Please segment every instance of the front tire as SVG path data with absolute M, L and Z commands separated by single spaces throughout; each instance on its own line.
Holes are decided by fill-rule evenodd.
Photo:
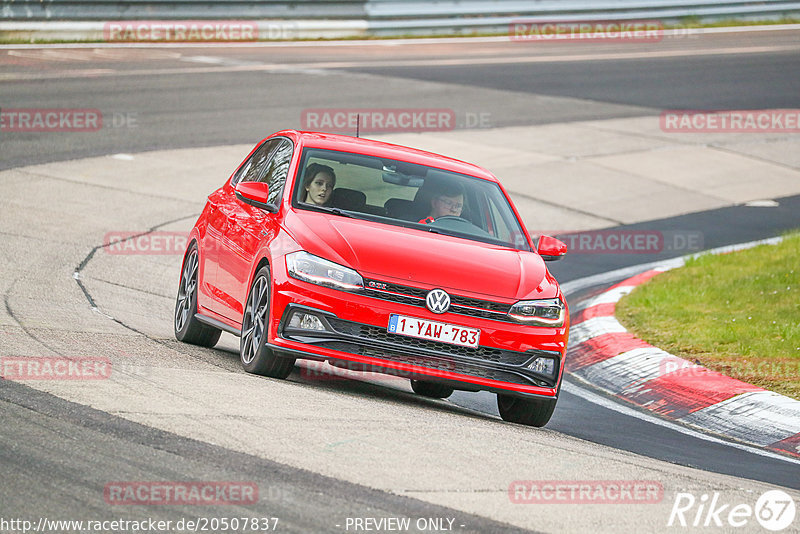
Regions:
M 202 323 L 196 319 L 199 272 L 199 257 L 196 244 L 192 244 L 189 249 L 184 261 L 176 302 L 174 317 L 174 331 L 176 339 L 183 342 L 206 347 L 213 347 L 218 341 L 222 331 Z
M 242 325 L 242 333 L 240 341 L 240 359 L 243 367 L 247 372 L 274 378 L 285 379 L 291 373 L 295 362 L 294 358 L 279 357 L 267 346 L 268 326 L 270 319 L 270 300 L 271 276 L 269 266 L 264 266 L 257 272 L 252 284 L 246 305 Z
M 545 426 L 549 421 L 554 411 L 558 399 L 523 398 L 501 394 L 497 394 L 497 404 L 501 417 L 504 421 L 517 423 L 530 426 L 539 427 Z
M 410 380 L 412 389 L 416 394 L 427 397 L 434 398 L 441 398 L 443 399 L 449 397 L 454 391 L 454 389 L 445 385 L 437 383 L 417 380 Z

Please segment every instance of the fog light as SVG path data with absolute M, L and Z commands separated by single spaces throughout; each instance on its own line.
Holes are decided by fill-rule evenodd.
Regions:
M 551 376 L 555 375 L 555 360 L 551 358 L 537 357 L 539 358 L 534 359 L 532 363 L 528 365 L 529 369 L 535 372 Z
M 327 330 L 322 321 L 315 315 L 303 312 L 294 312 L 292 315 L 288 327 L 297 328 L 305 330 L 319 331 L 323 331 Z

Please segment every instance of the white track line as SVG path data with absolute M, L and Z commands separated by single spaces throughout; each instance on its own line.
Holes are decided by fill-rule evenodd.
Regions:
M 637 410 L 595 393 L 570 381 L 565 380 L 562 385 L 562 389 L 589 402 L 619 413 L 645 421 L 701 440 L 724 445 L 762 456 L 795 464 L 800 466 L 800 460 L 785 456 L 762 449 L 735 442 L 722 439 L 692 429 L 686 426 L 670 422 L 657 417 Z

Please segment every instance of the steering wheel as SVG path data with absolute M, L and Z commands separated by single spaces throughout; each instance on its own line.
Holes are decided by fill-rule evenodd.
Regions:
M 434 219 L 434 223 L 441 221 L 444 222 L 439 227 L 443 229 L 449 229 L 474 236 L 491 238 L 495 237 L 464 217 L 452 215 L 443 215 Z M 443 221 L 451 221 L 457 224 L 448 223 Z
M 455 220 L 467 223 L 471 225 L 473 225 L 474 224 L 470 221 L 464 218 L 459 216 L 449 215 L 444 215 L 434 218 L 434 222 L 442 220 Z

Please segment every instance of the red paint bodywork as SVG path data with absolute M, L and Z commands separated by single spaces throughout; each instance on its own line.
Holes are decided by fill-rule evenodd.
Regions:
M 288 276 L 285 255 L 300 249 L 359 271 L 362 276 L 425 289 L 441 288 L 463 296 L 511 304 L 520 300 L 562 297 L 560 289 L 536 250 L 526 229 L 521 225 L 532 251 L 527 251 L 379 223 L 294 208 L 290 199 L 302 151 L 305 146 L 391 158 L 464 174 L 499 184 L 492 174 L 478 166 L 423 151 L 380 142 L 337 135 L 287 130 L 269 136 L 288 138 L 295 145 L 287 181 L 276 213 L 271 213 L 237 200 L 231 178 L 219 189 L 213 192 L 190 234 L 189 243 L 197 242 L 200 255 L 198 313 L 241 331 L 244 303 L 256 272 L 264 263 L 270 265 L 272 277 L 271 317 L 268 341 L 274 348 L 301 351 L 310 358 L 369 364 L 375 368 L 437 377 L 468 384 L 473 388 L 549 397 L 557 396 L 558 388 L 510 383 L 420 366 L 377 359 L 305 344 L 278 336 L 279 325 L 287 304 L 294 303 L 333 313 L 342 319 L 386 329 L 390 314 L 401 314 L 481 329 L 480 345 L 521 352 L 533 349 L 553 351 L 560 353 L 559 384 L 563 370 L 569 326 L 568 311 L 563 327 L 532 326 L 452 314 L 437 315 L 421 307 L 402 304 L 310 284 Z M 517 220 L 520 215 L 509 200 Z

